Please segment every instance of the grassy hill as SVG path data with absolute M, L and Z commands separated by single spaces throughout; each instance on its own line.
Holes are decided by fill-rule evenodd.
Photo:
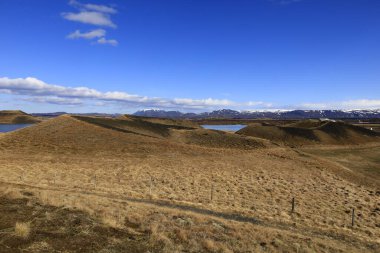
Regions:
M 361 144 L 371 142 L 378 142 L 380 139 L 380 134 L 374 131 L 358 126 L 356 126 L 342 122 L 337 122 L 313 120 L 306 120 L 285 125 L 257 124 L 248 126 L 238 131 L 237 134 L 261 138 L 267 139 L 274 142 L 291 146 L 299 146 L 320 144 L 331 145 L 344 145 Z
M 0 124 L 31 124 L 40 122 L 41 120 L 26 113 L 22 111 L 16 110 L 12 111 L 8 110 L 2 110 L 4 111 L 0 111 Z
M 163 150 L 186 149 L 194 149 L 198 147 L 203 147 L 243 149 L 255 149 L 265 147 L 268 142 L 264 140 L 258 139 L 226 133 L 219 131 L 208 130 L 186 126 L 183 124 L 169 124 L 167 121 L 162 124 L 139 118 L 117 118 L 119 119 L 94 117 L 72 116 L 64 115 L 18 131 L 9 133 L 4 135 L 0 144 L 0 149 L 6 149 L 11 147 L 30 152 L 40 152 L 45 151 L 49 153 L 73 153 L 77 152 L 86 154 L 93 153 L 99 153 L 113 155 L 117 155 L 124 151 L 141 154 L 148 152 L 156 152 L 158 147 L 162 147 Z

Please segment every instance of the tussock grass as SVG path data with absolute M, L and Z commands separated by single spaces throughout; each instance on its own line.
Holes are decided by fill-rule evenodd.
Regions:
M 205 239 L 204 241 L 203 239 L 202 245 L 206 251 L 207 250 L 209 252 L 217 252 L 219 249 L 214 241 L 210 239 Z
M 124 228 L 123 219 L 120 217 L 115 217 L 110 215 L 106 215 L 102 217 L 101 218 L 102 223 L 106 225 L 107 226 L 115 228 Z
M 16 236 L 21 238 L 26 239 L 28 238 L 31 232 L 31 226 L 29 222 L 16 222 L 15 227 L 15 228 L 14 232 Z

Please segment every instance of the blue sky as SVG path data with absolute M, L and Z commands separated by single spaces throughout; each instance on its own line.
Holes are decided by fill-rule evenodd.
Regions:
M 152 108 L 186 111 L 206 111 L 223 108 L 242 110 L 305 109 L 380 109 L 380 1 L 376 0 L 113 0 L 109 1 L 91 0 L 0 0 L 0 109 L 21 109 L 28 112 L 133 112 L 139 109 Z

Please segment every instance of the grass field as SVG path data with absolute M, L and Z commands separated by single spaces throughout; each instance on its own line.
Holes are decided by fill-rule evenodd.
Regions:
M 380 248 L 380 226 L 379 179 L 373 178 L 374 184 L 362 184 L 357 175 L 366 175 L 364 171 L 348 170 L 335 160 L 327 159 L 325 154 L 279 146 L 267 140 L 187 126 L 180 122 L 142 122 L 138 119 L 85 119 L 76 117 L 62 116 L 25 129 L 0 135 L 0 189 L 6 199 L 1 203 L 39 208 L 44 212 L 53 208 L 59 217 L 61 208 L 69 212 L 60 216 L 61 220 L 79 210 L 83 211 L 83 219 L 89 219 L 91 230 L 79 230 L 72 234 L 89 233 L 96 238 L 101 238 L 102 229 L 118 231 L 103 235 L 116 247 L 114 251 L 101 243 L 95 249 L 104 252 L 129 252 L 121 249 L 130 245 L 121 238 L 136 236 L 130 242 L 143 252 L 266 252 L 377 252 Z M 8 215 L 9 219 L 0 226 L 0 247 L 23 250 L 27 250 L 35 244 L 41 244 L 56 252 L 76 252 L 71 248 L 63 248 L 48 238 L 38 237 L 45 229 L 40 217 L 36 220 L 32 216 L 20 217 Z M 14 231 L 8 229 L 17 222 L 30 223 L 31 230 L 29 240 L 17 237 Z M 356 210 L 355 227 L 351 226 L 351 208 Z M 295 197 L 295 210 L 291 213 L 291 201 Z M 62 230 L 69 229 L 72 225 L 62 223 Z M 165 124 L 159 127 L 151 127 L 155 124 Z M 90 246 L 83 252 L 91 252 Z M 370 155 L 374 160 L 377 153 Z M 51 227 L 55 232 L 59 227 Z
M 316 147 L 303 149 L 303 151 L 313 154 L 319 157 L 322 157 L 339 164 L 350 170 L 363 176 L 368 183 L 379 184 L 380 180 L 380 145 L 370 145 L 368 146 L 361 146 L 357 147 L 353 146 L 349 147 Z

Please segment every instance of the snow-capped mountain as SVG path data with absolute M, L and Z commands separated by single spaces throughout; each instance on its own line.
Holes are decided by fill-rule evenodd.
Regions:
M 227 109 L 217 110 L 211 112 L 193 113 L 184 113 L 177 111 L 169 111 L 152 109 L 138 111 L 132 115 L 138 116 L 168 118 L 181 118 L 196 119 L 213 118 L 236 119 L 251 119 L 260 118 L 283 119 L 295 119 L 318 118 L 345 119 L 355 119 L 376 118 L 380 118 L 380 109 L 372 110 L 282 110 L 260 111 L 239 111 Z

